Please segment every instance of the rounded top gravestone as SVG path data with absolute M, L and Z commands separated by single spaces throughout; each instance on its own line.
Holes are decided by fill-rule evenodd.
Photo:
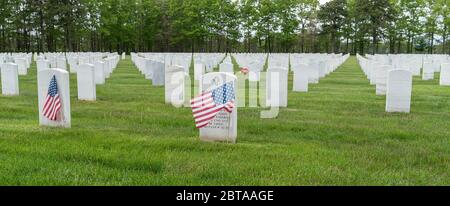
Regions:
M 231 113 L 228 112 L 223 109 L 210 121 L 208 125 L 200 129 L 200 139 L 203 141 L 217 141 L 230 142 L 235 143 L 237 136 L 237 107 L 238 103 L 236 98 L 234 98 L 234 106 Z M 209 91 L 220 88 L 222 86 L 229 83 L 232 84 L 233 92 L 237 92 L 237 78 L 235 75 L 225 72 L 215 72 L 211 73 L 208 73 L 202 76 L 200 84 L 200 89 L 203 93 Z
M 179 107 L 183 105 L 184 101 L 184 97 L 185 93 L 184 89 L 185 80 L 185 76 L 188 76 L 184 73 L 184 69 L 182 66 L 174 65 L 169 65 L 165 71 L 165 76 L 164 74 L 165 81 L 164 85 L 165 89 L 165 103 L 170 104 L 171 104 L 176 107 Z
M 39 121 L 41 126 L 60 127 L 71 128 L 71 118 L 70 101 L 69 78 L 69 73 L 61 69 L 55 68 L 53 69 L 46 69 L 39 72 L 38 79 L 38 92 L 39 114 Z M 57 92 L 60 98 L 61 104 L 61 110 L 58 116 L 57 121 L 50 120 L 44 116 L 43 111 L 44 105 L 46 101 L 49 89 L 50 81 L 53 77 L 55 76 L 57 84 Z
M 12 96 L 19 95 L 19 88 L 18 69 L 18 65 L 13 63 L 6 63 L 0 65 L 1 75 L 1 81 L 2 93 L 3 95 Z
M 411 98 L 412 88 L 412 74 L 409 70 L 397 69 L 396 70 L 392 70 L 388 72 L 387 80 L 386 103 L 386 112 L 402 112 L 409 113 L 410 111 Z

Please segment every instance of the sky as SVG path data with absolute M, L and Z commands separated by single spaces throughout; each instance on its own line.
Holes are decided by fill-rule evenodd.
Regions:
M 320 4 L 323 4 L 330 1 L 331 0 L 319 0 Z

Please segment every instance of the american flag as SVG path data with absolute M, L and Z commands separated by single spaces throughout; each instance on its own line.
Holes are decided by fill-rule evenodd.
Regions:
M 208 125 L 208 124 L 216 115 L 218 113 L 223 109 L 230 113 L 231 113 L 234 107 L 235 97 L 233 86 L 233 82 L 229 82 L 222 85 L 217 88 L 210 91 L 205 92 L 197 97 L 193 98 L 191 101 L 191 105 L 194 118 L 195 122 L 197 128 L 201 128 Z
M 56 121 L 59 113 L 61 109 L 61 104 L 60 97 L 58 93 L 58 88 L 55 75 L 53 75 L 50 82 L 46 99 L 43 109 L 43 115 L 50 120 L 55 121 Z

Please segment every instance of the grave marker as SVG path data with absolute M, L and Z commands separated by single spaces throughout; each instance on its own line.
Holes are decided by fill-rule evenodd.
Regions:
M 41 126 L 60 127 L 70 128 L 71 124 L 70 95 L 69 78 L 69 74 L 67 71 L 60 69 L 47 69 L 39 72 L 38 79 L 38 90 L 39 112 L 39 122 Z M 45 102 L 47 98 L 50 80 L 54 77 L 55 76 L 57 84 L 57 91 L 60 98 L 61 104 L 61 110 L 57 117 L 56 121 L 51 120 L 44 116 L 43 110 Z
M 5 63 L 0 66 L 1 72 L 2 93 L 2 95 L 10 96 L 14 96 L 19 95 L 19 85 L 18 70 L 18 66 L 17 64 L 9 63 Z
M 293 91 L 302 92 L 307 92 L 308 90 L 308 82 L 307 67 L 309 67 L 305 64 L 292 65 L 294 73 L 293 86 Z
M 27 60 L 23 58 L 17 58 L 14 60 L 15 62 L 18 66 L 18 71 L 19 75 L 27 75 Z
M 434 78 L 434 71 L 435 73 L 433 65 L 431 62 L 424 62 L 423 67 L 422 80 L 433 80 Z
M 237 101 L 235 98 L 235 107 L 233 107 L 231 114 L 223 109 L 211 120 L 207 126 L 200 128 L 200 140 L 205 141 L 222 141 L 235 143 L 237 136 Z M 227 83 L 229 83 L 232 85 L 234 92 L 236 92 L 237 86 L 237 78 L 232 74 L 225 72 L 212 72 L 214 73 L 209 73 L 202 76 L 200 87 L 202 92 L 210 91 L 217 88 L 222 86 Z
M 168 66 L 164 76 L 165 78 L 165 103 L 167 104 L 171 104 L 176 107 L 180 107 L 183 105 L 184 101 L 185 93 L 184 89 L 185 85 L 185 75 L 184 68 L 180 66 L 175 65 L 172 65 Z
M 95 73 L 95 83 L 98 84 L 104 84 L 105 82 L 105 73 L 107 69 L 105 63 L 102 61 L 97 61 L 94 63 Z
M 96 99 L 96 91 L 95 74 L 95 70 L 94 65 L 90 64 L 81 64 L 77 71 L 78 98 L 80 100 L 91 101 L 95 101 Z
M 387 84 L 386 101 L 386 112 L 400 112 L 409 113 L 410 111 L 411 98 L 412 88 L 412 74 L 410 71 L 401 69 L 399 70 L 392 70 L 388 72 Z
M 280 67 L 272 67 L 274 68 L 269 68 L 266 74 L 267 87 L 266 92 L 266 106 L 277 107 L 287 107 L 288 101 L 287 91 L 288 85 L 288 71 L 286 68 Z
M 450 86 L 450 63 L 443 63 L 442 65 L 441 63 L 441 68 L 440 81 L 440 85 L 443 86 Z

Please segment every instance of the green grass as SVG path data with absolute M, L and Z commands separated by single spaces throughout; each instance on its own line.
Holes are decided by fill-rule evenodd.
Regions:
M 35 70 L 34 63 L 28 75 L 20 77 L 20 97 L 0 97 L 0 185 L 450 185 L 450 88 L 438 86 L 438 81 L 421 81 L 419 77 L 414 79 L 411 114 L 388 114 L 384 112 L 385 97 L 375 96 L 375 86 L 370 86 L 356 62 L 356 58 L 351 57 L 344 65 L 315 85 L 310 84 L 309 93 L 289 93 L 289 107 L 282 109 L 277 119 L 259 119 L 261 109 L 251 108 L 239 108 L 238 119 L 238 144 L 200 142 L 189 108 L 177 108 L 164 104 L 164 87 L 151 87 L 151 82 L 140 75 L 129 59 L 120 61 L 118 67 L 104 85 L 96 87 L 98 101 L 92 103 L 77 101 L 76 75 L 71 75 L 72 129 L 67 129 L 39 127 Z M 288 88 L 292 89 L 292 75 Z

